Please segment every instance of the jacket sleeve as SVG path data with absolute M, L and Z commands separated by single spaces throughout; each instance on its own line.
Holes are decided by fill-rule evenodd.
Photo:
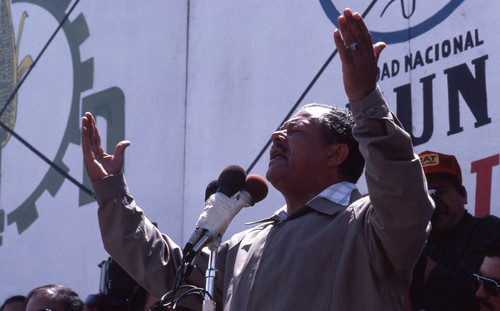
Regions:
M 133 198 L 129 193 L 123 174 L 116 174 L 104 178 L 93 183 L 94 193 L 99 206 L 98 213 L 99 224 L 103 243 L 106 250 L 128 274 L 134 278 L 139 284 L 156 297 L 160 298 L 172 288 L 177 269 L 182 262 L 182 250 L 169 237 L 161 233 L 145 216 L 143 212 L 136 204 Z M 189 282 L 193 285 L 204 288 L 204 276 L 201 270 L 195 268 L 191 274 Z M 200 307 L 187 302 L 189 307 Z
M 411 271 L 418 258 L 428 234 L 429 221 L 434 209 L 433 203 L 427 193 L 427 186 L 419 158 L 413 151 L 410 135 L 403 129 L 399 122 L 389 109 L 378 87 L 363 100 L 349 102 L 355 121 L 353 135 L 358 142 L 360 150 L 366 162 L 365 173 L 367 186 L 371 203 L 366 220 L 366 232 L 369 240 L 370 254 L 376 262 L 389 262 L 392 269 L 398 271 L 408 280 L 411 276 Z

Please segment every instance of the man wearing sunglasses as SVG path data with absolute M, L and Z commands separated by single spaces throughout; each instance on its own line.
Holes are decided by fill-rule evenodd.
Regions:
M 455 156 L 431 151 L 426 151 L 419 154 L 428 185 L 429 193 L 436 203 L 436 208 L 431 220 L 432 229 L 419 262 L 415 268 L 410 293 L 410 299 L 414 310 L 439 311 L 470 311 L 479 310 L 479 305 L 474 296 L 475 292 L 471 283 L 471 274 L 478 272 L 484 256 L 483 248 L 485 244 L 500 232 L 500 219 L 492 215 L 480 218 L 472 216 L 465 208 L 467 201 L 467 192 L 462 182 L 461 169 Z
M 485 247 L 485 257 L 480 269 L 480 274 L 473 274 L 473 280 L 476 291 L 476 297 L 480 304 L 480 310 L 482 311 L 486 310 L 493 311 L 500 311 L 500 235 Z

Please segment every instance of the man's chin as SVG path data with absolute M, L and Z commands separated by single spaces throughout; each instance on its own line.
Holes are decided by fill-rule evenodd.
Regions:
M 274 165 L 270 164 L 266 173 L 266 178 L 272 185 L 276 187 L 276 183 L 286 175 L 284 168 L 277 165 Z
M 445 215 L 441 215 L 436 217 L 437 216 L 432 217 L 431 222 L 432 226 L 432 230 L 440 231 L 446 228 L 448 221 L 447 217 Z
M 268 170 L 267 168 L 266 176 L 272 177 L 272 175 L 281 174 L 283 174 L 286 168 L 283 162 L 278 160 L 271 160 L 268 165 Z
M 269 167 L 266 173 L 266 179 L 272 184 L 273 182 L 276 178 L 276 174 L 275 169 L 274 171 L 272 167 Z

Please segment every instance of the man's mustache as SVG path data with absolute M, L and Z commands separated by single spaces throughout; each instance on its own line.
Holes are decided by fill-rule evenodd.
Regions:
M 281 150 L 285 153 L 289 152 L 288 151 L 288 149 L 286 145 L 282 143 L 278 142 L 279 143 L 274 143 L 271 147 L 271 149 L 273 149 L 277 148 Z
M 492 304 L 485 298 L 478 298 L 479 303 L 487 308 L 491 310 L 494 310 L 494 308 Z

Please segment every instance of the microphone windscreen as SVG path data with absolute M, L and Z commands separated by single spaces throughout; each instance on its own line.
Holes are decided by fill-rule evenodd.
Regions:
M 246 179 L 246 175 L 245 171 L 242 167 L 235 165 L 230 165 L 223 169 L 219 176 L 218 181 L 218 187 L 217 192 L 223 192 L 226 196 L 231 197 L 242 188 L 244 184 Z
M 242 189 L 243 190 L 247 191 L 251 196 L 254 204 L 262 200 L 267 196 L 269 188 L 267 182 L 262 176 L 254 174 L 252 174 L 247 177 L 244 185 Z
M 219 185 L 217 180 L 214 180 L 208 184 L 206 188 L 205 195 L 205 201 L 207 201 L 210 196 L 216 192 Z

